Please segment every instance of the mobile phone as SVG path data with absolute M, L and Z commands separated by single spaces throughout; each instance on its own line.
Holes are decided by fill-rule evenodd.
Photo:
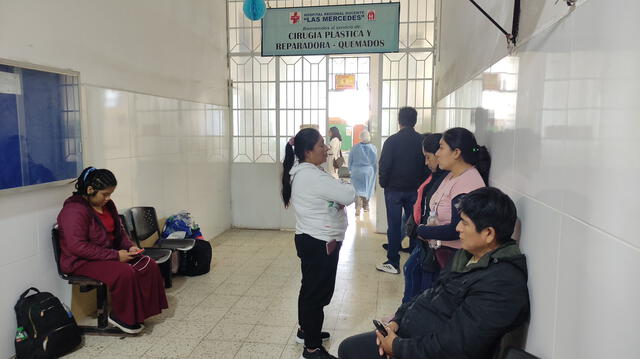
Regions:
M 373 323 L 377 330 L 385 337 L 389 334 L 388 333 L 384 325 L 382 325 L 382 323 L 377 320 L 373 320 Z
M 133 254 L 134 255 L 136 256 L 139 255 L 145 251 L 145 249 L 143 248 Z

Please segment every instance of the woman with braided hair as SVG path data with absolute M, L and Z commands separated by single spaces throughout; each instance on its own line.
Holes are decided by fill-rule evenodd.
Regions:
M 60 267 L 64 273 L 84 276 L 99 280 L 108 285 L 111 296 L 111 311 L 108 322 L 127 333 L 134 334 L 139 333 L 144 328 L 143 323 L 146 318 L 157 314 L 168 307 L 161 273 L 155 261 L 147 256 L 136 254 L 140 249 L 131 242 L 119 218 L 115 204 L 110 198 L 117 186 L 117 181 L 113 173 L 107 169 L 99 169 L 88 167 L 82 171 L 75 184 L 76 191 L 65 201 L 57 219 L 59 227 L 61 252 Z

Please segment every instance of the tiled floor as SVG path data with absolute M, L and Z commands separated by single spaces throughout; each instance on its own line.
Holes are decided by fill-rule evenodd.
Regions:
M 294 342 L 297 325 L 297 299 L 301 275 L 293 241 L 293 232 L 258 230 L 231 230 L 213 240 L 213 262 L 210 274 L 192 278 L 176 277 L 172 288 L 167 291 L 170 308 L 158 316 L 149 319 L 146 323 L 147 328 L 141 336 L 124 338 L 87 336 L 83 347 L 67 357 L 73 358 L 125 358 L 129 357 L 158 358 L 260 358 L 299 358 L 303 346 Z M 335 356 L 339 344 L 347 336 L 372 329 L 372 319 L 393 313 L 399 304 L 403 287 L 402 275 L 385 274 L 375 270 L 375 265 L 384 258 L 385 253 L 381 246 L 386 240 L 386 236 L 374 233 L 367 212 L 356 220 L 350 207 L 350 226 L 341 253 L 335 294 L 331 303 L 325 310 L 325 330 L 331 331 L 332 339 L 326 346 Z

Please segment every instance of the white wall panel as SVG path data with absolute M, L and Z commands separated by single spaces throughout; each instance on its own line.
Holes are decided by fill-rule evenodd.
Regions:
M 1 292 L 0 299 L 0 332 L 0 356 L 7 357 L 13 355 L 13 340 L 16 328 L 16 320 L 13 308 L 20 294 L 29 287 L 34 286 L 41 290 L 53 292 L 64 302 L 70 303 L 71 295 L 70 286 L 59 278 L 55 266 L 51 241 L 51 230 L 63 201 L 72 191 L 72 185 L 62 185 L 39 190 L 24 191 L 5 191 L 0 194 L 0 227 L 3 233 L 0 239 L 3 249 L 0 259 Z
M 165 217 L 184 209 L 189 210 L 207 238 L 212 238 L 230 227 L 229 156 L 228 109 L 224 107 L 163 98 L 89 86 L 85 86 L 86 110 L 86 130 L 88 137 L 85 143 L 85 162 L 94 166 L 111 168 L 120 182 L 113 197 L 118 207 L 123 209 L 133 206 L 152 206 L 156 208 L 159 217 Z M 109 151 L 110 143 L 123 143 L 117 151 Z M 211 144 L 209 149 L 206 145 L 208 140 Z M 119 129 L 111 129 L 117 124 Z M 218 130 L 209 132 L 209 128 Z M 126 125 L 130 128 L 119 127 Z
M 120 209 L 145 203 L 156 206 L 162 217 L 182 208 L 191 209 L 207 237 L 212 237 L 230 227 L 229 162 L 229 128 L 227 117 L 226 2 L 201 0 L 79 1 L 0 0 L 0 58 L 80 71 L 83 88 L 83 131 L 85 163 L 110 168 L 116 173 L 120 184 L 114 197 Z M 3 191 L 0 195 L 0 225 L 5 232 L 0 241 L 5 250 L 0 257 L 0 275 L 2 279 L 0 302 L 0 358 L 13 355 L 13 337 L 15 333 L 15 315 L 12 308 L 19 294 L 31 285 L 51 292 L 70 303 L 70 286 L 58 278 L 53 262 L 50 231 L 64 200 L 72 191 L 71 184 L 56 188 L 48 187 L 23 191 Z M 215 108 L 204 103 L 224 106 Z M 173 104 L 187 107 L 171 108 Z
M 436 77 L 437 88 L 436 97 L 439 100 L 500 59 L 508 54 L 506 37 L 468 1 L 451 1 L 441 0 L 440 5 L 442 9 L 441 13 L 438 45 L 440 54 L 438 58 Z M 567 6 L 565 1 L 548 1 L 540 0 L 530 1 L 522 0 L 521 5 L 519 44 L 522 45 L 539 33 L 553 27 L 555 23 L 568 14 L 572 13 L 572 8 Z M 514 0 L 483 0 L 478 2 L 507 32 L 511 33 L 512 27 Z M 577 0 L 578 7 L 589 0 Z
M 637 332 L 639 327 L 637 319 L 640 315 L 640 287 L 637 279 L 640 274 L 640 251 L 590 226 L 566 217 L 562 225 L 558 279 L 557 325 L 554 358 L 637 358 Z
M 226 67 L 226 5 L 225 1 L 188 0 L 184 1 L 156 0 L 128 1 L 123 0 L 101 1 L 64 0 L 60 1 L 14 0 L 0 0 L 0 57 L 80 71 L 82 83 L 219 105 L 227 105 L 227 71 L 210 71 Z
M 486 118 L 463 115 L 478 112 L 476 98 L 487 98 L 490 86 L 479 77 L 471 81 L 485 86 L 464 86 L 439 102 L 438 112 L 454 116 L 446 122 L 437 120 L 438 131 L 446 129 L 445 123 L 461 124 L 475 130 L 481 143 L 486 143 L 493 158 L 491 183 L 509 193 L 515 200 L 522 223 L 522 248 L 528 259 L 532 315 L 526 349 L 542 358 L 637 358 L 633 335 L 640 327 L 637 322 L 640 287 L 636 278 L 640 275 L 640 242 L 631 223 L 640 213 L 636 203 L 639 196 L 635 182 L 640 175 L 639 132 L 640 71 L 637 64 L 640 59 L 640 43 L 620 37 L 621 33 L 637 33 L 640 28 L 635 16 L 640 10 L 640 3 L 619 0 L 605 2 L 585 1 L 567 17 L 542 31 L 536 28 L 531 39 L 517 53 L 518 73 L 516 116 L 512 127 L 497 127 L 493 114 L 500 112 L 500 103 L 489 106 L 483 102 L 490 115 Z M 557 19 L 557 13 L 547 9 L 550 2 L 545 2 L 541 18 Z M 452 102 L 461 109 L 450 110 Z M 489 46 L 482 51 L 493 52 Z
M 232 222 L 234 227 L 243 228 L 271 229 L 290 228 L 295 228 L 295 220 L 291 210 L 284 210 L 281 194 L 281 176 L 282 166 L 278 164 L 249 164 L 233 163 L 231 169 L 232 212 L 233 210 Z

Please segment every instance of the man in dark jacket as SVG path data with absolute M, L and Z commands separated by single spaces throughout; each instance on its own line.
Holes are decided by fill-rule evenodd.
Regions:
M 504 334 L 518 327 L 529 318 L 529 300 L 527 284 L 527 270 L 525 257 L 519 250 L 516 243 L 510 238 L 516 221 L 516 209 L 511 199 L 497 188 L 487 187 L 470 192 L 462 199 L 459 206 L 461 219 L 456 228 L 460 235 L 462 247 L 442 274 L 436 286 L 426 291 L 400 307 L 386 329 L 388 333 L 386 337 L 376 331 L 353 336 L 343 341 L 339 348 L 339 358 L 344 359 L 367 359 L 391 357 L 401 359 L 470 358 L 488 358 Z
M 416 190 L 429 174 L 422 149 L 422 136 L 414 130 L 417 119 L 417 111 L 409 106 L 399 109 L 398 120 L 400 130 L 395 134 L 389 137 L 384 143 L 379 163 L 379 182 L 384 191 L 388 227 L 387 232 L 388 241 L 387 252 L 387 261 L 376 266 L 378 270 L 389 273 L 400 274 L 399 268 L 401 241 L 402 211 L 408 214 L 412 213 L 417 194 Z M 410 252 L 415 244 L 411 243 L 409 250 Z

